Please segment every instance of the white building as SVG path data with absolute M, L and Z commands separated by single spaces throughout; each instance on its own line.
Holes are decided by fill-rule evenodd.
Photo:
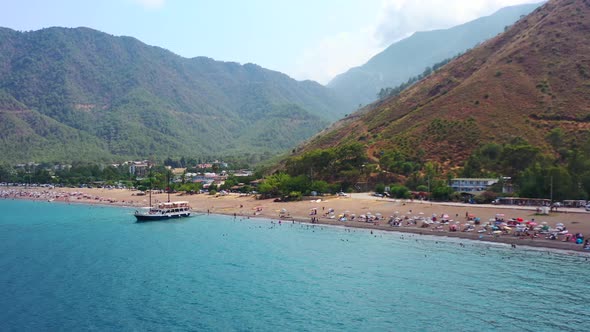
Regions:
M 495 178 L 456 178 L 451 180 L 451 186 L 454 191 L 459 192 L 481 192 L 487 190 L 491 186 L 498 183 L 499 179 Z

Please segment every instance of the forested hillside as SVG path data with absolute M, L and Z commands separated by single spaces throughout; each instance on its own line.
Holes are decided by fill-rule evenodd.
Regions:
M 509 177 L 520 187 L 520 194 L 529 197 L 550 197 L 561 199 L 586 199 L 590 194 L 590 46 L 587 41 L 590 34 L 590 0 L 551 0 L 517 22 L 505 32 L 458 57 L 400 93 L 383 99 L 347 117 L 316 136 L 285 161 L 283 169 L 292 175 L 313 165 L 316 179 L 347 182 L 381 181 L 402 182 L 412 189 L 441 188 L 441 199 L 448 194 L 448 176 L 480 177 Z M 357 152 L 354 165 L 336 158 L 337 152 L 352 145 Z
M 253 64 L 243 65 L 200 57 L 189 59 L 178 56 L 162 48 L 149 46 L 131 37 L 116 37 L 86 28 L 51 28 L 23 33 L 0 27 L 0 142 L 0 152 L 6 161 L 52 160 L 65 161 L 74 159 L 107 160 L 130 157 L 210 155 L 243 155 L 256 160 L 261 155 L 284 151 L 317 132 L 331 122 L 343 116 L 345 111 L 329 89 L 311 81 L 296 81 L 283 74 L 265 69 Z

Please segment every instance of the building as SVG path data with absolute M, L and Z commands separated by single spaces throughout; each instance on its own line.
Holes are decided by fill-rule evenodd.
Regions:
M 149 169 L 149 165 L 147 161 L 143 161 L 139 162 L 140 161 L 135 161 L 130 164 L 129 168 L 129 172 L 135 176 L 139 178 L 144 178 L 148 175 Z
M 495 178 L 456 178 L 451 180 L 451 186 L 454 191 L 459 192 L 473 193 L 486 191 L 489 187 L 499 182 L 499 179 Z

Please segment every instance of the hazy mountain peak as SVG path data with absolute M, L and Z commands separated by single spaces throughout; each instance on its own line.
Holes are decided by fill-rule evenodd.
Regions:
M 366 64 L 353 68 L 330 81 L 327 86 L 335 90 L 337 94 L 348 101 L 349 107 L 354 108 L 360 104 L 364 105 L 375 100 L 378 92 L 383 88 L 399 86 L 410 78 L 423 72 L 425 68 L 443 60 L 454 56 L 498 34 L 521 17 L 529 13 L 541 4 L 526 4 L 503 8 L 491 15 L 474 20 L 451 28 L 416 32 L 412 35 L 389 46 L 385 50 L 371 58 Z

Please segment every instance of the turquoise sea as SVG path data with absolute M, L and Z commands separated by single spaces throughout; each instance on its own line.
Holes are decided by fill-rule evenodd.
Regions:
M 242 220 L 227 216 L 203 215 L 172 222 L 135 223 L 131 209 L 28 201 L 0 200 L 0 331 L 129 331 L 521 331 L 578 331 L 587 329 L 590 318 L 590 260 L 584 254 L 516 248 L 494 244 L 403 234 L 296 224 L 265 220 Z

